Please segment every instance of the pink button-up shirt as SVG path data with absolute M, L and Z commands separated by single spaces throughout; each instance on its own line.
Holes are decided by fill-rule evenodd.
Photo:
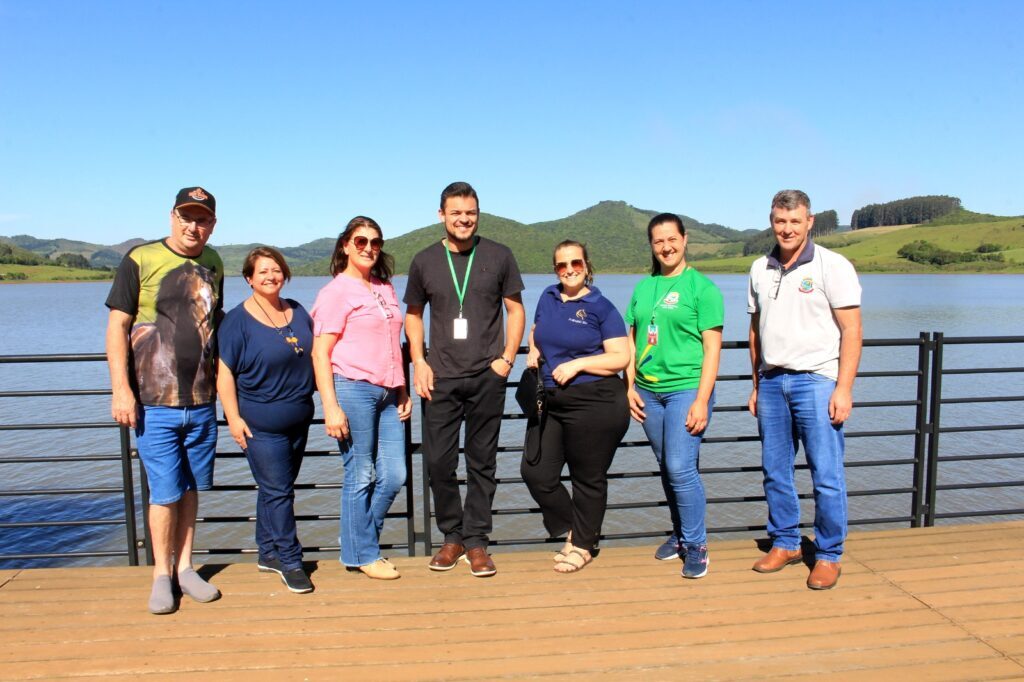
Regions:
M 331 353 L 333 372 L 351 380 L 362 380 L 382 387 L 395 388 L 404 385 L 404 379 L 400 335 L 402 323 L 398 301 L 392 285 L 372 277 L 370 290 L 363 281 L 340 273 L 319 292 L 311 312 L 314 323 L 314 335 L 335 334 L 339 337 Z

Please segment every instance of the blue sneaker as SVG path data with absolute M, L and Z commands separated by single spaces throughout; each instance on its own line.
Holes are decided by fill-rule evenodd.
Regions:
M 706 545 L 687 545 L 682 548 L 684 555 L 684 565 L 682 571 L 682 577 L 690 579 L 696 579 L 705 576 L 707 573 L 709 561 L 708 554 L 708 549 Z
M 658 547 L 655 553 L 655 559 L 662 561 L 668 561 L 678 558 L 682 553 L 682 546 L 676 535 L 672 534 L 663 544 Z

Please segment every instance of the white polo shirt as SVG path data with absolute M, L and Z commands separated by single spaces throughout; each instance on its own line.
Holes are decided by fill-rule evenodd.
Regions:
M 797 261 L 788 269 L 783 269 L 777 258 L 777 248 L 770 254 L 757 259 L 751 266 L 748 291 L 748 314 L 759 313 L 759 335 L 761 346 L 761 372 L 777 368 L 818 373 L 837 380 L 840 343 L 840 330 L 832 309 L 861 306 L 861 288 L 854 266 L 842 255 L 815 244 L 809 239 Z

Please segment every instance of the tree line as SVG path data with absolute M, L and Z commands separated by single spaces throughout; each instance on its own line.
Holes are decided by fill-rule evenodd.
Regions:
M 956 197 L 941 195 L 913 197 L 880 204 L 870 204 L 854 211 L 851 218 L 851 228 L 855 230 L 863 228 L 890 225 L 920 224 L 961 209 L 961 200 Z
M 770 252 L 777 243 L 773 229 L 769 228 L 745 241 L 743 247 L 743 256 L 760 255 Z M 820 237 L 835 233 L 838 228 L 838 216 L 836 210 L 826 210 L 814 214 L 814 222 L 812 230 L 812 237 Z

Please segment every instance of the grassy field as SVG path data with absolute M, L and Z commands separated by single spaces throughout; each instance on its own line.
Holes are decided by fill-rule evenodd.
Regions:
M 27 279 L 12 280 L 5 278 L 0 280 L 1 284 L 10 284 L 37 282 L 112 280 L 113 272 L 98 271 L 94 270 L 69 268 L 55 265 L 25 265 L 0 263 L 0 275 L 5 275 L 13 273 L 26 273 Z
M 820 238 L 817 242 L 846 256 L 860 272 L 887 273 L 1024 273 L 1024 218 L 1016 217 L 969 224 L 877 227 L 830 235 Z M 1003 247 L 1004 263 L 983 261 L 953 264 L 941 267 L 912 262 L 896 255 L 902 246 L 917 240 L 924 240 L 944 249 L 961 252 L 972 251 L 984 243 L 995 243 Z M 697 268 L 706 272 L 735 273 L 748 271 L 756 256 L 701 260 L 694 263 Z

